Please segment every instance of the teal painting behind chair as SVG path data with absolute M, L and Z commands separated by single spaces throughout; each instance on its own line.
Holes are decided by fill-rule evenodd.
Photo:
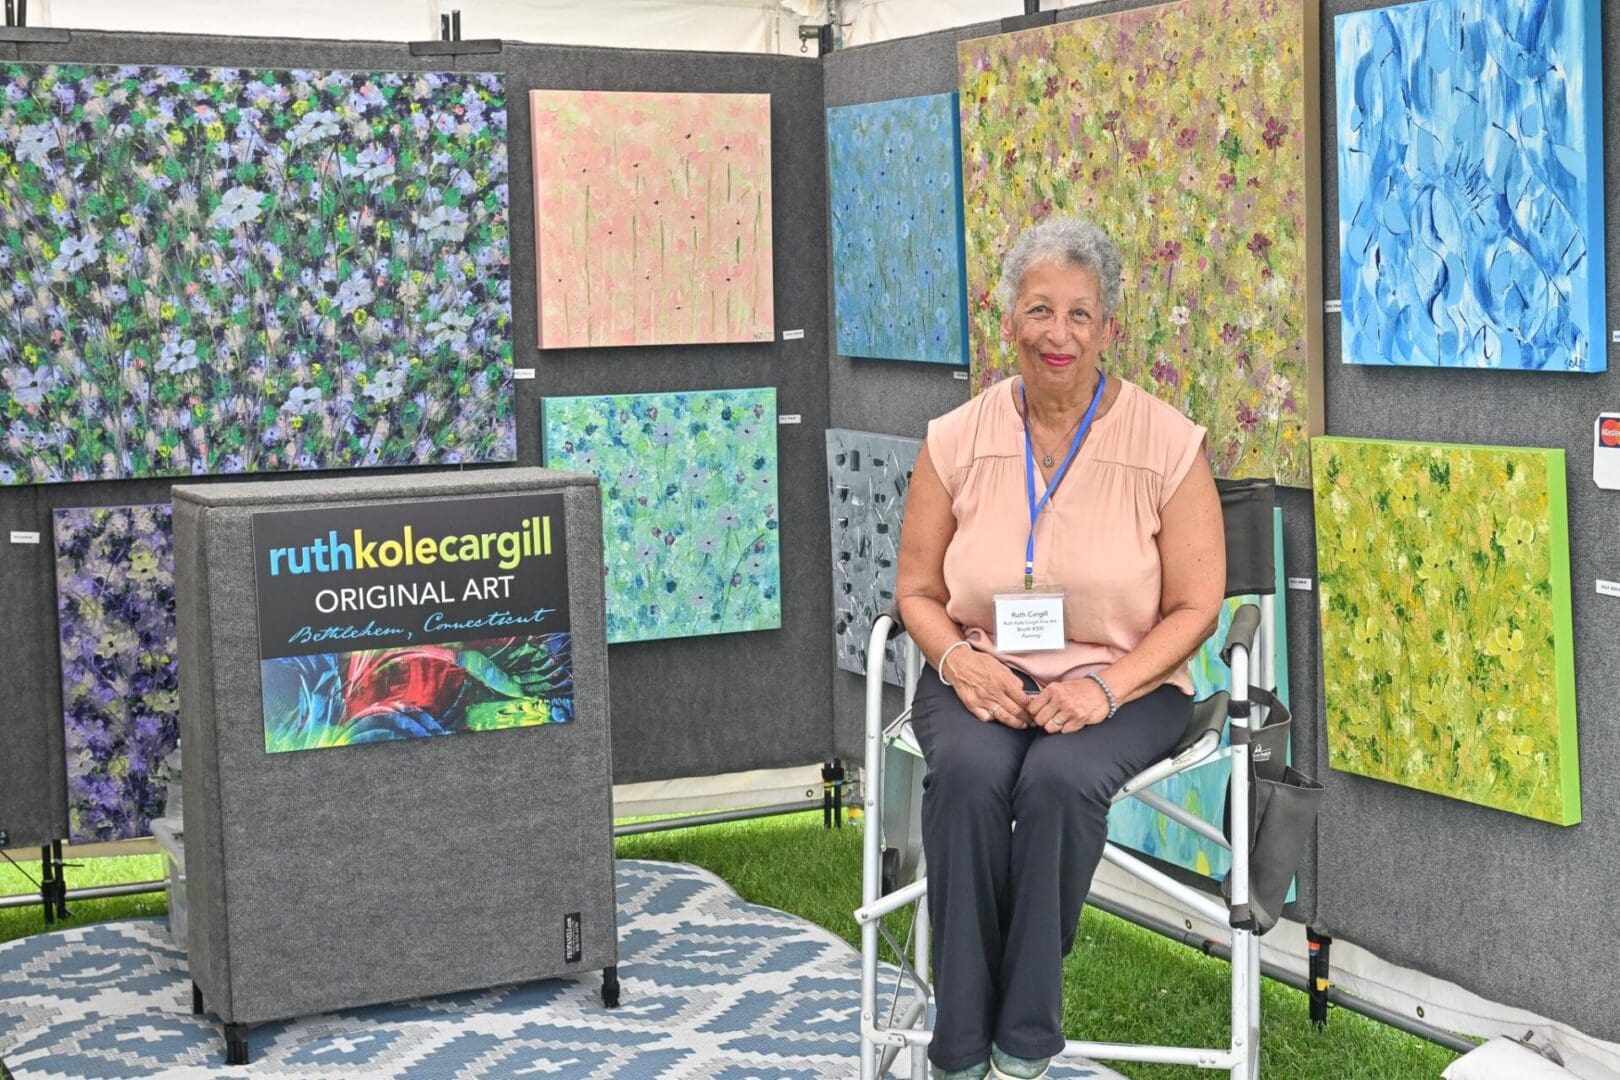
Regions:
M 1206 876 L 1222 879 L 1230 869 L 1230 851 L 1172 821 L 1133 798 L 1115 805 L 1109 816 L 1109 839 L 1117 844 Z M 1222 757 L 1172 777 L 1148 789 L 1210 823 L 1220 827 L 1230 775 L 1230 762 Z M 1229 687 L 1230 673 L 1219 654 L 1235 612 L 1243 603 L 1258 602 L 1257 596 L 1231 597 L 1223 605 L 1217 631 L 1189 663 L 1197 700 Z M 1276 694 L 1287 705 L 1289 698 L 1282 527 L 1282 510 L 1274 508 L 1274 538 L 1276 557 L 1275 630 L 1272 643 Z M 1230 743 L 1223 735 L 1223 746 Z

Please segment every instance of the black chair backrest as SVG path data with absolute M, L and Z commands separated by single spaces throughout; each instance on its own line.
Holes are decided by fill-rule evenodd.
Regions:
M 1237 480 L 1217 480 L 1224 520 L 1227 571 L 1226 596 L 1275 593 L 1274 509 L 1275 503 L 1275 481 L 1271 479 L 1241 479 Z

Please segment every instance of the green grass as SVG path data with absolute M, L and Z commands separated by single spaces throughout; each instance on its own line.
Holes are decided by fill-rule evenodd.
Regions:
M 1226 964 L 1088 907 L 1076 947 L 1065 968 L 1067 1037 L 1101 1041 L 1222 1046 L 1227 1042 L 1229 986 Z M 748 901 L 799 914 L 857 945 L 858 930 L 850 914 L 860 901 L 860 829 L 822 830 L 819 814 L 801 815 L 621 838 L 616 844 L 619 857 L 692 863 L 718 874 Z M 1335 1010 L 1325 1031 L 1317 1032 L 1309 1023 L 1304 994 L 1268 980 L 1263 987 L 1263 1074 L 1297 1080 L 1432 1080 L 1455 1056 L 1452 1052 L 1343 1010 Z M 89 861 L 68 872 L 69 887 L 160 878 L 164 869 L 159 855 Z M 72 904 L 72 924 L 163 913 L 163 895 Z M 1135 1080 L 1192 1080 L 1216 1075 L 1188 1067 L 1115 1064 L 1116 1071 Z M 0 911 L 0 942 L 44 930 L 38 908 Z M 0 893 L 33 891 L 9 866 L 0 865 Z M 38 864 L 24 864 L 37 879 Z M 899 922 L 898 935 L 904 940 L 906 922 Z

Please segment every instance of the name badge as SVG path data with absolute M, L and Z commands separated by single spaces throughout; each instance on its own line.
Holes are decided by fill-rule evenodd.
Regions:
M 999 651 L 1014 653 L 1063 650 L 1066 646 L 1064 615 L 1064 594 L 1061 589 L 1037 587 L 1033 590 L 995 592 L 996 646 Z

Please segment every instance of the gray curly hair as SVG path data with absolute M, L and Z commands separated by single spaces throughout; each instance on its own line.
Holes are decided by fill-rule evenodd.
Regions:
M 1098 275 L 1104 319 L 1114 314 L 1121 297 L 1122 258 L 1117 247 L 1103 230 L 1087 220 L 1067 217 L 1050 217 L 1025 228 L 1017 237 L 1004 258 L 997 292 L 1004 310 L 1010 310 L 1025 276 L 1033 265 L 1049 262 L 1091 270 Z

